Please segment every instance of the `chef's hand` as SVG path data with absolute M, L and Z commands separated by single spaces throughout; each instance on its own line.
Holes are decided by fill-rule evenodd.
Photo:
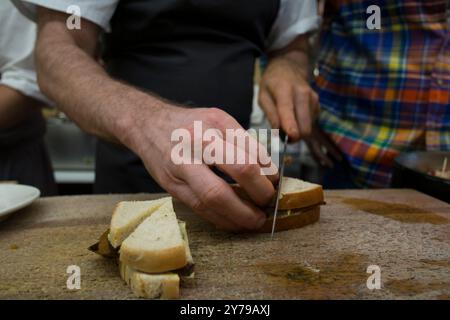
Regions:
M 305 140 L 306 143 L 314 159 L 322 166 L 328 168 L 334 168 L 334 162 L 341 162 L 343 159 L 342 153 L 336 145 L 324 131 L 320 128 L 318 124 L 314 124 L 311 136 Z
M 258 228 L 264 221 L 265 215 L 256 205 L 263 206 L 270 201 L 275 192 L 269 177 L 261 175 L 260 165 L 188 164 L 178 165 L 173 162 L 171 157 L 172 147 L 171 136 L 174 130 L 186 128 L 193 138 L 194 121 L 202 121 L 203 129 L 214 128 L 225 134 L 225 129 L 242 129 L 232 117 L 224 112 L 216 109 L 187 109 L 176 106 L 151 93 L 145 92 L 110 77 L 95 59 L 97 50 L 98 40 L 101 30 L 95 23 L 82 19 L 82 30 L 68 30 L 66 26 L 67 14 L 39 7 L 38 36 L 36 55 L 40 88 L 48 96 L 73 120 L 86 131 L 99 137 L 122 144 L 136 153 L 143 161 L 148 171 L 162 187 L 188 205 L 201 215 L 222 229 L 238 231 Z M 213 173 L 209 166 L 214 166 L 223 171 L 236 180 L 246 191 L 254 203 L 245 202 L 236 195 L 228 184 Z M 226 145 L 226 149 L 234 148 L 234 142 Z M 247 156 L 256 156 L 247 151 Z
M 134 131 L 131 136 L 138 137 L 132 145 L 137 146 L 133 149 L 143 161 L 147 169 L 160 185 L 172 195 L 186 204 L 201 216 L 214 224 L 220 229 L 231 231 L 241 231 L 257 229 L 265 222 L 265 213 L 256 206 L 266 206 L 275 194 L 273 183 L 277 180 L 277 176 L 266 176 L 261 174 L 261 162 L 268 164 L 270 157 L 263 159 L 259 158 L 251 164 L 224 164 L 208 162 L 201 156 L 202 164 L 175 164 L 172 155 L 173 147 L 180 142 L 171 142 L 171 134 L 178 129 L 186 129 L 190 134 L 189 144 L 194 147 L 196 142 L 203 146 L 203 151 L 207 144 L 199 137 L 194 134 L 194 121 L 201 121 L 203 132 L 208 129 L 213 129 L 225 136 L 225 129 L 241 129 L 240 135 L 252 139 L 236 120 L 225 112 L 216 108 L 206 109 L 189 109 L 167 105 L 161 108 L 159 115 L 141 114 L 133 121 L 136 125 Z M 254 203 L 240 199 L 228 184 L 211 170 L 213 166 L 230 176 L 244 188 Z M 227 153 L 233 149 L 236 155 L 236 142 L 219 140 Z M 248 150 L 244 150 L 246 159 L 259 157 Z
M 320 111 L 318 95 L 312 90 L 308 83 L 308 72 L 309 68 L 308 57 L 306 50 L 308 46 L 307 37 L 299 37 L 299 38 L 286 48 L 273 54 L 263 75 L 260 85 L 259 102 L 273 128 L 282 128 L 288 135 L 292 141 L 296 141 L 311 134 L 313 124 Z

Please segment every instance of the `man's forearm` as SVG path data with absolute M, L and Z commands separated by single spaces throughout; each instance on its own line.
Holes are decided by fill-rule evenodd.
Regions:
M 32 114 L 32 113 L 39 112 L 38 106 L 39 102 L 32 98 L 26 96 L 20 92 L 12 88 L 0 84 L 0 129 L 8 129 L 13 127 Z
M 162 101 L 136 89 L 112 79 L 106 73 L 93 57 L 94 48 L 81 48 L 65 29 L 65 24 L 50 22 L 41 26 L 37 46 L 37 54 L 38 78 L 41 89 L 48 96 L 55 101 L 59 108 L 64 112 L 83 129 L 90 133 L 109 140 L 127 144 L 128 148 L 133 142 L 130 136 L 137 120 L 133 115 L 140 114 L 141 119 L 144 114 L 151 117 L 152 121 L 157 121 L 156 113 L 165 105 Z

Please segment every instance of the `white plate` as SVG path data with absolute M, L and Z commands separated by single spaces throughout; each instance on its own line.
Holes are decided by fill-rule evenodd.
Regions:
M 40 196 L 40 192 L 37 188 L 29 186 L 24 185 L 12 184 L 0 184 L 0 221 L 6 219 L 10 214 L 29 205 Z

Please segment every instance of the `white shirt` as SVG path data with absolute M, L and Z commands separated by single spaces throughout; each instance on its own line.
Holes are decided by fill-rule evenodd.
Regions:
M 47 102 L 47 100 L 41 93 L 38 87 L 34 67 L 33 58 L 36 35 L 36 25 L 21 15 L 21 14 L 13 5 L 10 1 L 0 0 L 0 73 L 1 75 L 0 84 L 14 89 L 28 96 Z
M 267 41 L 267 45 L 268 51 L 283 48 L 296 38 L 299 35 L 318 29 L 321 19 L 318 13 L 316 0 L 280 0 L 280 8 L 277 17 Z M 78 0 L 75 2 L 72 0 L 12 0 L 19 9 L 29 18 L 35 19 L 36 13 L 36 5 L 62 12 L 67 12 L 68 7 L 75 4 L 80 8 L 81 13 L 81 17 L 98 25 L 106 31 L 110 30 L 110 21 L 120 0 Z

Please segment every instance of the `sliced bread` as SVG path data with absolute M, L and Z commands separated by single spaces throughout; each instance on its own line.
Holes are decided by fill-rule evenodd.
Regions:
M 287 230 L 300 228 L 316 222 L 320 219 L 320 206 L 314 206 L 307 208 L 297 209 L 278 211 L 277 216 L 275 227 L 275 232 L 283 231 Z M 260 229 L 255 232 L 259 233 L 270 233 L 272 229 L 273 221 L 273 213 L 271 213 L 264 224 Z
M 188 262 L 188 258 L 186 252 L 186 242 L 183 238 L 171 201 L 166 202 L 148 217 L 122 242 L 120 250 L 120 261 L 134 269 L 142 272 L 151 273 L 160 273 L 174 270 L 182 268 L 186 266 Z
M 186 228 L 186 224 L 184 221 L 178 220 L 178 223 L 182 237 L 183 241 L 184 241 L 187 264 L 188 265 L 194 265 L 194 261 L 192 256 L 189 244 L 189 241 Z
M 154 212 L 160 208 L 164 204 L 173 200 L 170 196 L 156 200 L 146 201 L 123 201 L 117 204 L 112 216 L 108 238 L 111 244 L 114 248 L 118 248 L 122 243 L 135 229 L 142 222 Z
M 283 177 L 282 185 L 280 195 L 279 205 L 278 210 L 285 210 L 305 208 L 317 205 L 323 204 L 324 201 L 323 190 L 321 185 L 316 184 L 293 178 L 287 177 Z
M 289 177 L 283 177 L 278 210 L 285 210 L 307 208 L 316 205 L 320 205 L 324 203 L 324 198 L 322 186 L 320 185 Z M 236 184 L 232 185 L 232 187 L 239 197 L 250 202 L 251 199 L 243 188 Z M 274 208 L 276 200 L 274 197 L 268 207 Z
M 120 274 L 122 278 L 130 287 L 135 295 L 142 298 L 153 299 L 159 298 L 164 299 L 178 299 L 180 294 L 179 292 L 180 278 L 177 273 L 148 274 L 137 271 L 120 261 L 119 269 L 120 267 Z

